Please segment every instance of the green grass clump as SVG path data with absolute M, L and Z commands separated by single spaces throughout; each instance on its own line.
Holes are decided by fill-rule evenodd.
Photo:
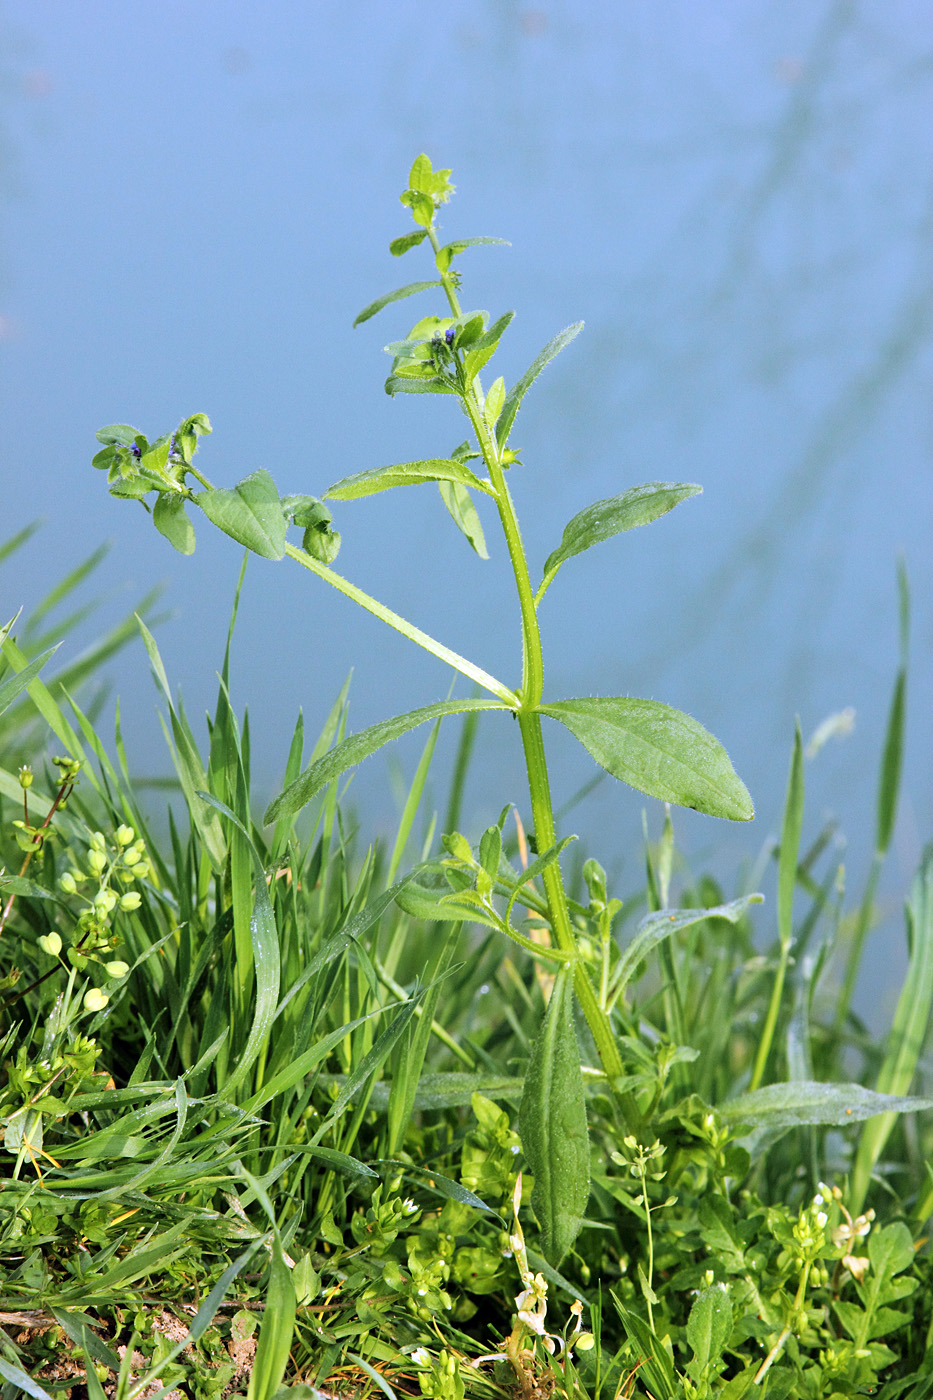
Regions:
M 863 894 L 850 907 L 828 827 L 805 847 L 805 745 L 795 734 L 771 914 L 751 885 L 729 893 L 685 866 L 668 808 L 646 840 L 642 887 L 611 892 L 603 866 L 557 836 L 540 718 L 565 723 L 603 767 L 654 797 L 745 820 L 751 801 L 719 744 L 686 715 L 631 697 L 546 702 L 537 609 L 561 566 L 580 551 L 664 514 L 696 488 L 663 482 L 635 488 L 574 516 L 533 591 L 504 471 L 518 461 L 508 436 L 524 392 L 571 335 L 558 336 L 511 390 L 477 381 L 509 321 L 460 311 L 452 262 L 472 241 L 439 246 L 435 215 L 453 187 L 421 157 L 403 198 L 418 227 L 391 247 L 397 256 L 428 240 L 451 312 L 394 344 L 390 390 L 458 395 L 479 448 L 351 477 L 327 493 L 335 500 L 433 479 L 478 555 L 486 551 L 470 491 L 494 498 L 515 575 L 523 627 L 522 685 L 513 691 L 333 573 L 339 539 L 321 499 L 279 496 L 263 471 L 227 490 L 211 487 L 192 461 L 208 420 L 197 414 L 154 444 L 123 424 L 100 433 L 112 492 L 140 500 L 155 490 L 154 522 L 181 552 L 191 552 L 190 503 L 252 551 L 295 559 L 496 697 L 439 702 L 351 735 L 345 688 L 313 741 L 299 719 L 283 762 L 284 788 L 263 819 L 251 799 L 250 722 L 230 702 L 232 623 L 206 736 L 191 730 L 146 622 L 138 625 L 160 691 L 175 781 L 165 825 L 144 806 L 119 730 L 106 742 L 85 691 L 125 629 L 48 684 L 44 613 L 12 622 L 0 636 L 0 1035 L 3 1194 L 0 1198 L 0 1375 L 7 1395 L 137 1398 L 180 1386 L 189 1397 L 355 1395 L 687 1400 L 744 1397 L 926 1396 L 933 1390 L 933 1292 L 926 1235 L 933 1206 L 926 1043 L 933 992 L 933 851 L 925 855 L 907 901 L 909 970 L 888 1038 L 876 1046 L 850 1007 L 897 808 L 906 696 L 907 588 L 902 577 L 902 653 L 879 775 L 875 852 Z M 342 773 L 394 736 L 432 722 L 392 842 L 363 849 L 340 803 Z M 460 800 L 482 710 L 513 712 L 529 770 L 526 819 L 510 800 L 477 839 L 458 831 Z M 443 832 L 425 797 L 439 724 L 459 712 L 464 726 Z M 361 319 L 419 288 L 416 283 L 369 306 Z M 289 521 L 305 531 L 301 550 L 285 542 Z

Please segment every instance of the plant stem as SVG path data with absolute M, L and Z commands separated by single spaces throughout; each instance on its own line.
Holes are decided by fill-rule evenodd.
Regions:
M 484 416 L 482 391 L 477 377 L 462 394 L 462 402 L 471 422 L 492 485 L 518 593 L 522 624 L 523 672 L 517 716 L 524 750 L 537 849 L 544 852 L 556 843 L 555 821 L 538 707 L 543 695 L 543 656 L 535 601 L 516 511 L 508 488 L 496 438 Z M 609 1018 L 598 998 L 584 964 L 577 959 L 574 971 L 574 987 L 609 1082 L 622 1075 L 623 1067 Z M 561 951 L 577 956 L 577 944 L 570 919 L 566 893 L 558 863 L 554 861 L 542 874 L 552 928 Z M 462 314 L 453 278 L 442 272 L 442 281 L 449 305 L 454 317 Z M 440 249 L 434 229 L 427 230 L 435 255 Z
M 518 695 L 484 670 L 436 640 L 301 549 L 286 542 L 285 551 L 288 556 L 323 579 L 366 610 L 503 701 L 507 706 L 514 709 L 520 703 Z

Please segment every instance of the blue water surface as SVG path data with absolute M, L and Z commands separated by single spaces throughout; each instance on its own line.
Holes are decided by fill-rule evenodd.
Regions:
M 500 372 L 513 381 L 555 331 L 582 317 L 587 329 L 530 391 L 513 433 L 523 459 L 510 478 L 537 570 L 574 512 L 645 479 L 699 481 L 705 492 L 660 522 L 569 562 L 542 605 L 549 696 L 641 693 L 687 709 L 725 742 L 760 811 L 751 828 L 678 815 L 675 828 L 694 862 L 714 868 L 730 893 L 777 832 L 795 717 L 807 738 L 827 715 L 854 706 L 855 732 L 828 744 L 808 766 L 807 844 L 831 814 L 849 837 L 829 858 L 844 861 L 853 898 L 868 870 L 879 754 L 898 655 L 896 559 L 904 551 L 914 599 L 908 748 L 900 816 L 883 891 L 890 917 L 876 934 L 859 1009 L 882 1025 L 905 953 L 899 906 L 933 824 L 930 657 L 933 268 L 933 35 L 920 0 L 600 0 L 545 3 L 294 0 L 163 0 L 147 7 L 120 0 L 7 0 L 0 10 L 2 538 L 39 516 L 45 527 L 1 572 L 3 615 L 33 603 L 106 537 L 113 545 L 96 579 L 102 620 L 115 621 L 158 579 L 172 617 L 156 629 L 166 666 L 196 722 L 214 694 L 241 552 L 201 521 L 196 555 L 176 556 L 137 506 L 113 501 L 89 463 L 100 424 L 128 420 L 154 437 L 199 410 L 215 424 L 199 460 L 210 479 L 227 484 L 264 465 L 284 492 L 321 492 L 339 476 L 394 461 L 449 453 L 467 428 L 449 401 L 385 396 L 385 345 L 436 305 L 424 294 L 353 330 L 355 312 L 392 285 L 433 275 L 422 249 L 395 261 L 386 245 L 412 225 L 397 198 L 419 150 L 453 170 L 458 193 L 443 215 L 444 236 L 499 235 L 513 245 L 462 257 L 464 304 L 518 313 L 502 347 Z M 450 673 L 295 567 L 250 561 L 234 647 L 234 700 L 250 709 L 257 788 L 274 795 L 299 705 L 315 734 L 351 667 L 351 727 L 447 696 Z M 519 632 L 504 548 L 484 515 L 493 558 L 482 564 L 453 528 L 432 486 L 340 507 L 341 572 L 510 684 L 520 676 Z M 656 835 L 663 811 L 607 778 L 565 821 L 631 890 L 640 882 L 642 810 Z M 463 818 L 474 836 L 509 800 L 526 807 L 515 726 L 497 715 L 484 722 Z M 139 644 L 111 666 L 136 767 L 164 773 L 167 763 L 143 650 Z M 362 769 L 351 787 L 365 840 L 390 826 L 420 750 L 419 736 Z M 593 772 L 585 753 L 553 726 L 556 800 L 565 803 Z M 441 806 L 457 733 L 453 725 L 439 746 L 433 794 Z

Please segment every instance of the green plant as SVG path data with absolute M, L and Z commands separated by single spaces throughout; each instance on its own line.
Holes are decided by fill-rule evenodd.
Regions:
M 657 798 L 731 820 L 751 819 L 752 803 L 721 745 L 690 717 L 656 701 L 628 697 L 546 700 L 538 611 L 549 587 L 567 560 L 623 531 L 652 522 L 701 489 L 693 484 L 650 482 L 594 504 L 572 518 L 534 586 L 506 473 L 520 460 L 510 441 L 516 416 L 534 379 L 583 327 L 575 324 L 555 336 L 511 389 L 500 376 L 484 393 L 480 378 L 514 315 L 510 311 L 491 322 L 487 312 L 463 312 L 459 296 L 461 277 L 454 261 L 470 246 L 502 240 L 468 238 L 440 245 L 437 213 L 453 191 L 448 171 L 435 171 L 424 154 L 413 164 L 401 202 L 410 209 L 417 229 L 390 245 L 396 257 L 425 242 L 432 250 L 437 280 L 410 284 L 372 302 L 356 319 L 359 324 L 400 299 L 433 287 L 445 296 L 448 314 L 422 317 L 403 339 L 387 346 L 393 362 L 385 391 L 441 394 L 454 398 L 471 425 L 474 441 L 461 444 L 445 459 L 422 459 L 361 472 L 329 487 L 322 496 L 280 496 L 270 475 L 260 468 L 231 489 L 213 487 L 192 462 L 200 438 L 211 430 L 205 414 L 195 414 L 152 444 L 134 428 L 118 424 L 100 430 L 95 466 L 106 471 L 112 495 L 142 500 L 154 492 L 153 522 L 183 554 L 194 548 L 194 533 L 185 507 L 193 502 L 220 528 L 256 554 L 275 559 L 289 556 L 489 692 L 493 699 L 449 699 L 385 721 L 344 740 L 287 786 L 265 814 L 270 823 L 293 815 L 340 773 L 415 726 L 443 716 L 482 710 L 508 710 L 516 720 L 524 752 L 537 858 L 520 879 L 502 866 L 502 831 L 508 811 L 482 836 L 477 856 L 460 833 L 448 833 L 444 874 L 453 891 L 420 889 L 418 913 L 487 924 L 557 971 L 557 986 L 536 1045 L 522 1115 L 522 1137 L 536 1177 L 535 1209 L 544 1223 L 546 1253 L 557 1264 L 577 1234 L 588 1194 L 588 1155 L 583 1083 L 569 997 L 571 984 L 621 1112 L 632 1132 L 642 1124 L 634 1099 L 620 1089 L 626 1069 L 611 1020 L 610 1003 L 624 990 L 625 978 L 607 968 L 598 989 L 586 965 L 558 859 L 569 841 L 557 837 L 542 729 L 544 717 L 561 722 L 610 774 Z M 339 502 L 425 482 L 437 482 L 448 511 L 479 555 L 487 552 L 472 492 L 495 506 L 514 577 L 522 631 L 521 683 L 513 689 L 425 634 L 343 579 L 330 566 L 340 544 L 325 500 Z M 548 941 L 529 939 L 511 921 L 516 904 L 531 908 L 548 927 Z M 285 539 L 289 521 L 304 531 L 301 549 Z M 611 950 L 608 919 L 601 934 L 606 958 Z M 535 876 L 543 883 L 543 900 L 529 891 Z M 477 475 L 469 463 L 479 461 L 486 476 Z
M 659 794 L 718 806 L 748 802 L 720 747 L 691 722 L 637 700 L 545 702 L 537 609 L 565 559 L 612 534 L 657 517 L 695 487 L 640 487 L 575 517 L 532 591 L 507 482 L 512 421 L 526 388 L 569 335 L 557 337 L 515 388 L 477 380 L 507 323 L 459 311 L 456 259 L 471 240 L 440 247 L 435 219 L 450 182 L 420 157 L 404 197 L 418 225 L 392 252 L 430 242 L 451 316 L 428 318 L 394 346 L 389 391 L 441 392 L 459 400 L 478 439 L 445 457 L 361 473 L 325 493 L 334 500 L 432 479 L 478 554 L 486 551 L 473 496 L 494 503 L 514 570 L 524 634 L 523 685 L 513 691 L 365 596 L 330 568 L 340 542 L 323 499 L 280 496 L 264 471 L 227 490 L 212 489 L 192 460 L 208 420 L 197 414 L 154 445 L 124 425 L 101 431 L 112 491 L 142 500 L 156 490 L 155 522 L 183 552 L 193 545 L 187 501 L 257 553 L 292 557 L 489 690 L 492 700 L 447 700 L 347 737 L 344 689 L 308 755 L 300 717 L 288 747 L 284 790 L 261 823 L 252 812 L 249 715 L 233 708 L 230 630 L 205 746 L 187 723 L 149 628 L 139 629 L 163 699 L 175 778 L 165 832 L 150 823 L 117 725 L 112 759 L 89 712 L 39 674 L 47 658 L 34 620 L 16 620 L 0 637 L 0 1110 L 0 1297 L 25 1330 L 0 1334 L 0 1375 L 11 1389 L 38 1396 L 67 1373 L 99 1400 L 108 1379 L 120 1400 L 184 1382 L 193 1397 L 418 1393 L 441 1400 L 542 1400 L 554 1391 L 573 1400 L 838 1397 L 877 1392 L 886 1400 L 929 1396 L 933 1327 L 927 1230 L 933 1138 L 924 1110 L 933 934 L 933 853 L 926 853 L 907 906 L 910 970 L 886 1047 L 876 1046 L 851 1011 L 851 982 L 877 915 L 877 876 L 894 827 L 905 719 L 907 591 L 902 573 L 902 653 L 879 778 L 875 856 L 863 896 L 849 912 L 829 827 L 805 845 L 804 773 L 819 743 L 796 734 L 776 861 L 777 913 L 772 947 L 752 923 L 771 852 L 731 898 L 679 856 L 669 810 L 655 842 L 646 835 L 644 884 L 614 894 L 601 865 L 558 838 L 542 745 L 541 716 L 562 720 L 601 761 Z M 479 718 L 489 707 L 512 711 L 525 749 L 535 843 L 510 805 L 474 844 L 458 830 L 461 791 Z M 349 765 L 422 721 L 432 722 L 388 851 L 358 849 L 336 782 Z M 439 725 L 459 712 L 464 726 L 440 846 L 425 794 Z M 675 738 L 645 778 L 646 754 L 671 727 Z M 67 757 L 45 762 L 43 725 Z M 301 550 L 286 540 L 289 521 L 304 531 Z

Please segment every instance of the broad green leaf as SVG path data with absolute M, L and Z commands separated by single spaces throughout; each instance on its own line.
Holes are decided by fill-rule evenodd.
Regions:
M 427 235 L 427 229 L 419 229 L 394 239 L 389 243 L 389 252 L 396 257 L 401 256 L 412 248 L 420 244 Z
M 129 447 L 133 445 L 140 436 L 139 431 L 130 425 L 124 424 L 111 424 L 103 427 L 96 433 L 97 440 L 106 446 L 116 445 Z
M 694 1381 L 699 1383 L 707 1369 L 720 1359 L 732 1328 L 733 1314 L 727 1287 L 721 1283 L 699 1291 L 691 1309 L 686 1328 L 687 1340 L 693 1351 L 694 1357 L 689 1369 Z
M 389 719 L 348 737 L 312 764 L 271 803 L 263 820 L 268 824 L 300 810 L 324 787 L 388 743 L 422 724 L 441 716 L 483 710 L 505 710 L 507 706 L 498 701 L 479 699 L 464 699 L 436 703 Z
M 497 441 L 500 448 L 506 444 L 512 425 L 525 393 L 546 365 L 570 343 L 583 328 L 584 323 L 580 321 L 566 328 L 551 340 L 539 354 L 525 373 L 512 387 L 506 397 L 505 404 L 497 423 L 496 432 Z
M 476 476 L 466 464 L 454 458 L 434 458 L 396 464 L 361 472 L 342 479 L 325 491 L 325 497 L 337 500 L 354 500 L 399 486 L 414 485 L 435 481 L 454 482 L 488 492 L 490 488 Z
M 259 469 L 246 477 L 231 489 L 220 488 L 195 494 L 194 499 L 213 523 L 238 542 L 262 557 L 278 560 L 284 556 L 286 539 L 286 524 L 280 499 L 271 475 L 264 469 Z
M 589 1142 L 580 1053 L 573 1021 L 573 969 L 563 967 L 557 974 L 540 1033 L 533 1048 L 519 1114 L 519 1130 L 523 1151 L 534 1180 L 531 1203 L 541 1228 L 542 1252 L 555 1268 L 570 1249 L 580 1229 L 589 1197 Z
M 48 649 L 25 666 L 19 673 L 12 676 L 0 683 L 0 715 L 12 705 L 20 695 L 36 677 L 47 661 L 51 657 L 61 644 L 57 645 Z M 0 644 L 5 640 L 5 634 L 0 631 Z
M 667 802 L 730 820 L 751 820 L 755 810 L 745 786 L 738 777 L 722 745 L 692 717 L 659 702 L 629 697 L 595 697 L 554 702 L 539 706 L 540 711 L 565 725 L 604 769 L 637 790 Z
M 568 559 L 621 532 L 645 525 L 664 515 L 682 501 L 701 493 L 702 488 L 696 484 L 682 483 L 649 482 L 630 489 L 618 495 L 594 503 L 573 517 L 564 529 L 560 545 L 547 557 L 537 597 L 541 597 L 563 563 Z
M 610 986 L 615 996 L 624 989 L 639 966 L 661 942 L 683 929 L 712 918 L 723 918 L 734 924 L 742 917 L 751 904 L 764 902 L 761 894 L 752 894 L 722 905 L 706 908 L 674 910 L 668 909 L 649 914 L 640 923 L 613 970 Z
M 384 295 L 378 298 L 367 306 L 358 314 L 353 323 L 354 328 L 370 319 L 386 306 L 396 301 L 406 298 L 419 292 L 444 285 L 439 281 L 421 281 L 409 284 Z
M 190 555 L 195 550 L 195 535 L 193 527 L 185 512 L 185 501 L 182 495 L 163 491 L 158 497 L 153 508 L 153 522 L 158 530 L 166 537 L 176 550 L 184 555 Z
M 481 522 L 475 505 L 465 484 L 454 481 L 439 481 L 439 491 L 445 506 L 455 523 L 480 558 L 485 559 L 489 557 Z

